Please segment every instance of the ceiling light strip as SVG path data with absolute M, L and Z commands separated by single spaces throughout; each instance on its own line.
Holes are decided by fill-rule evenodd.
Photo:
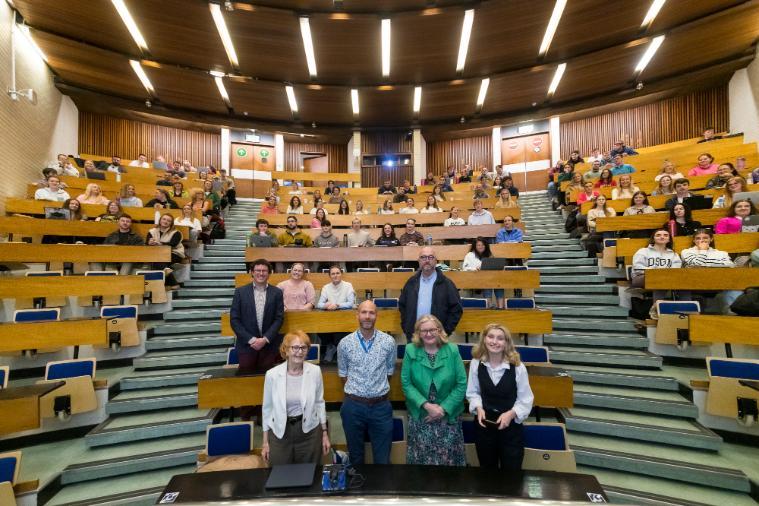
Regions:
M 113 4 L 134 41 L 141 50 L 145 52 L 149 51 L 147 44 L 131 14 L 125 4 L 123 0 L 111 0 Z
M 215 24 L 231 65 L 235 68 L 239 67 L 239 63 L 235 49 L 221 10 L 221 6 L 219 4 L 209 3 L 209 7 Z
M 359 115 L 359 99 L 358 90 L 356 89 L 351 89 L 351 101 L 353 113 L 355 116 Z
M 462 72 L 465 66 L 466 59 L 473 25 L 475 11 L 473 8 L 465 11 L 458 54 L 456 70 L 458 72 Z
M 317 72 L 314 48 L 310 26 L 310 22 L 308 17 L 300 17 L 300 27 L 309 73 L 310 77 L 316 77 Z
M 422 87 L 420 86 L 416 86 L 414 90 L 413 105 L 413 110 L 414 114 L 419 112 L 421 107 Z
M 294 87 L 287 85 L 289 86 L 285 86 L 285 89 L 290 108 L 293 113 L 298 113 L 298 106 L 294 92 Z
M 382 71 L 383 77 L 388 77 L 390 74 L 391 38 L 391 19 L 382 19 L 381 24 L 381 29 Z
M 561 63 L 557 68 L 548 90 L 548 95 L 551 96 L 554 94 L 557 89 L 566 69 L 567 63 Z
M 539 56 L 543 56 L 547 53 L 559 24 L 562 15 L 567 3 L 567 0 L 556 0 L 556 2 L 539 50 Z
M 214 77 L 215 83 L 222 99 L 227 106 L 227 107 L 231 109 L 231 102 L 227 91 L 224 84 L 222 77 Z
M 645 52 L 638 63 L 635 69 L 635 73 L 640 73 L 644 70 L 660 47 L 664 40 L 665 36 L 663 35 L 659 35 L 651 40 Z
M 482 107 L 484 103 L 487 93 L 490 82 L 490 78 L 486 78 L 482 80 L 477 100 L 476 107 Z
M 139 61 L 135 60 L 129 60 L 130 65 L 144 87 L 148 92 L 151 96 L 155 95 L 155 90 L 152 84 L 141 65 Z
M 654 20 L 663 6 L 667 0 L 653 0 L 653 1 L 648 11 L 641 24 L 642 29 L 648 28 Z

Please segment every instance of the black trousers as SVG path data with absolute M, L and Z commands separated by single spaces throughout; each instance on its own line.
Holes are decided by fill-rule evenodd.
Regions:
M 499 431 L 496 426 L 488 424 L 483 428 L 475 421 L 475 445 L 480 467 L 487 468 L 494 468 L 504 470 L 521 471 L 524 452 L 523 425 L 512 422 L 508 427 Z

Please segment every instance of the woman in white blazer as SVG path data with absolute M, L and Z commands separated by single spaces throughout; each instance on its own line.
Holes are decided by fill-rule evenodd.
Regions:
M 331 446 L 327 430 L 325 402 L 323 396 L 323 383 L 320 367 L 305 361 L 311 343 L 308 335 L 299 330 L 284 336 L 279 352 L 286 361 L 267 371 L 265 377 L 262 417 L 263 441 L 262 456 L 271 465 L 302 463 L 320 463 L 322 455 L 327 455 Z

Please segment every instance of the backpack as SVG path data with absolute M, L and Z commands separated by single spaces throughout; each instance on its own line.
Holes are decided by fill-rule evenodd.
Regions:
M 224 239 L 226 234 L 225 225 L 223 218 L 219 214 L 215 213 L 210 215 L 210 223 L 209 225 L 210 229 L 209 234 L 211 239 Z
M 731 304 L 730 309 L 733 313 L 742 316 L 759 316 L 759 287 L 750 287 Z

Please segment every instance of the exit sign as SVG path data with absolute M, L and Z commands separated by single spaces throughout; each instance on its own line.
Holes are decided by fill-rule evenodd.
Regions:
M 246 142 L 251 142 L 256 143 L 260 142 L 260 136 L 255 134 L 246 134 L 245 137 Z

